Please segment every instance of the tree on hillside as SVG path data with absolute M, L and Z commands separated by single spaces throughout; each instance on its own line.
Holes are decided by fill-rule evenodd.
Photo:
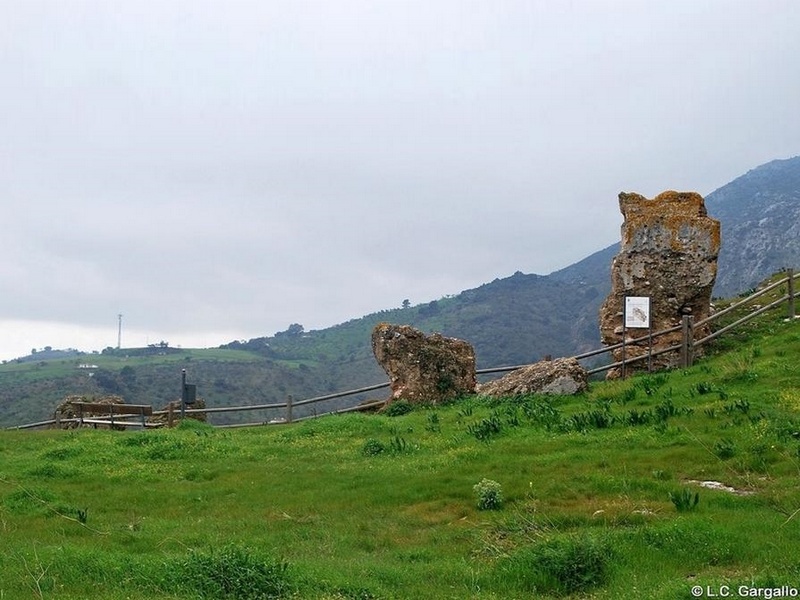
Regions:
M 282 332 L 277 332 L 274 337 L 278 337 L 285 336 L 291 338 L 295 338 L 299 337 L 303 334 L 304 330 L 304 326 L 298 323 L 290 324 L 286 331 Z
M 110 394 L 119 394 L 121 391 L 121 386 L 115 374 L 108 370 L 100 369 L 95 372 L 93 379 L 103 392 Z
M 134 368 L 129 365 L 125 365 L 120 371 L 120 377 L 123 383 L 128 387 L 133 387 L 136 382 L 136 372 Z

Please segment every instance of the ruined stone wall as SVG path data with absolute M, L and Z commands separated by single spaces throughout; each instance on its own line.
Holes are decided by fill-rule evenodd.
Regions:
M 401 399 L 416 403 L 423 402 L 438 403 L 474 393 L 477 384 L 475 368 L 475 353 L 471 345 L 465 341 L 446 337 L 436 333 L 429 336 L 410 326 L 381 323 L 374 328 L 371 339 L 373 352 L 377 361 L 389 376 L 392 393 L 390 401 Z
M 621 230 L 621 250 L 612 263 L 612 290 L 600 309 L 600 330 L 603 343 L 610 345 L 622 342 L 624 296 L 650 296 L 651 327 L 654 332 L 680 324 L 683 315 L 692 314 L 696 322 L 709 316 L 712 289 L 716 278 L 720 239 L 720 223 L 707 216 L 703 198 L 698 193 L 666 191 L 652 200 L 635 193 L 620 193 L 619 204 L 624 220 Z M 628 358 L 646 354 L 648 330 L 644 329 L 627 329 L 625 354 Z M 677 365 L 677 353 L 669 353 L 652 359 L 654 369 Z M 680 343 L 681 333 L 677 332 L 654 340 L 654 350 Z M 614 351 L 615 360 L 622 360 L 622 350 Z M 642 361 L 633 369 L 646 368 L 646 361 Z M 609 373 L 610 377 L 619 376 L 618 370 Z M 706 332 L 700 330 L 695 333 L 703 336 Z

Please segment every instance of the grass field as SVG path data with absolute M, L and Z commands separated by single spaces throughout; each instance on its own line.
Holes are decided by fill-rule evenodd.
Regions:
M 529 397 L 491 402 L 472 397 L 443 407 L 424 407 L 398 416 L 350 414 L 282 426 L 224 430 L 190 422 L 170 431 L 0 431 L 0 598 L 127 599 L 184 598 L 488 598 L 692 599 L 695 585 L 705 598 L 729 587 L 732 598 L 753 588 L 800 587 L 800 325 L 769 316 L 721 354 L 704 359 L 691 368 L 595 384 L 580 397 Z M 700 482 L 717 481 L 732 490 L 702 488 Z

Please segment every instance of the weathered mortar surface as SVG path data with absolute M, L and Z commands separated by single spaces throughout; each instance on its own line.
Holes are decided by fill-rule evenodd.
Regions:
M 665 191 L 651 200 L 636 193 L 620 193 L 619 198 L 620 210 L 625 219 L 622 228 L 622 251 L 642 250 L 652 250 L 662 252 L 668 249 L 674 252 L 691 254 L 701 251 L 705 253 L 714 248 L 718 254 L 720 243 L 720 231 L 719 222 L 708 217 L 702 196 L 694 192 L 685 192 Z
M 381 323 L 374 328 L 371 339 L 373 352 L 377 361 L 390 378 L 392 394 L 390 400 L 402 399 L 412 402 L 425 402 L 438 403 L 467 394 L 474 393 L 477 383 L 475 369 L 475 353 L 471 345 L 465 341 L 434 334 L 428 336 L 410 326 Z
M 551 361 L 547 360 L 538 362 L 511 372 L 499 379 L 478 386 L 477 391 L 482 396 L 498 398 L 531 394 L 535 393 L 542 394 L 572 395 L 586 391 L 588 387 L 588 374 L 585 368 L 574 358 L 562 358 Z
M 75 429 L 79 427 L 79 423 L 75 422 L 69 422 L 70 419 L 77 419 L 79 414 L 79 410 L 75 407 L 75 403 L 88 402 L 105 405 L 116 404 L 125 404 L 125 400 L 121 396 L 112 394 L 100 397 L 76 395 L 68 395 L 56 408 L 54 417 L 63 422 L 53 426 L 63 429 Z M 97 412 L 85 411 L 83 416 L 88 417 L 98 416 Z M 110 426 L 100 425 L 101 428 L 110 428 Z M 95 424 L 91 427 L 97 427 Z
M 622 341 L 622 314 L 625 296 L 649 296 L 651 300 L 651 323 L 653 332 L 680 324 L 683 314 L 692 314 L 697 321 L 709 316 L 711 293 L 716 277 L 720 238 L 720 222 L 708 217 L 702 196 L 693 192 L 666 191 L 651 200 L 634 193 L 620 193 L 619 206 L 625 220 L 621 229 L 621 248 L 612 265 L 612 291 L 600 310 L 601 339 L 609 345 Z M 647 352 L 646 342 L 647 330 L 627 330 L 627 341 L 632 345 L 626 348 L 627 357 L 640 356 Z M 680 332 L 657 339 L 653 350 L 676 344 L 680 339 Z M 675 365 L 676 355 L 664 355 L 653 362 L 656 368 Z M 614 351 L 615 360 L 622 360 L 622 351 Z

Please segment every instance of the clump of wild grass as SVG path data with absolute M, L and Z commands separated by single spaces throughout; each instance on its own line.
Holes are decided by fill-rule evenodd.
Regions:
M 496 510 L 501 508 L 503 503 L 502 486 L 496 481 L 485 478 L 472 487 L 477 497 L 477 506 L 479 510 Z
M 477 423 L 471 424 L 467 427 L 467 431 L 479 441 L 487 441 L 501 432 L 503 428 L 502 422 L 497 415 L 493 414 Z
M 496 575 L 506 585 L 525 592 L 563 596 L 582 593 L 604 584 L 608 580 L 611 561 L 613 557 L 612 548 L 607 541 L 588 535 L 572 535 L 564 537 L 556 537 L 524 548 L 513 554 L 499 565 Z
M 362 447 L 362 454 L 366 456 L 376 456 L 385 452 L 386 448 L 384 444 L 380 441 L 376 439 L 368 439 Z
M 693 492 L 688 488 L 683 488 L 682 490 L 669 493 L 669 497 L 678 512 L 686 512 L 694 510 L 697 506 L 699 502 L 699 492 Z
M 209 599 L 263 600 L 281 598 L 290 595 L 292 586 L 288 574 L 288 564 L 284 561 L 271 559 L 259 556 L 240 546 L 229 545 L 222 548 L 209 551 L 193 551 L 176 566 L 177 582 L 181 592 L 193 592 L 198 598 Z
M 716 441 L 713 448 L 713 450 L 715 455 L 722 460 L 726 460 L 732 458 L 736 453 L 736 447 L 733 441 L 727 438 Z
M 432 412 L 427 416 L 426 421 L 425 430 L 434 433 L 439 433 L 441 430 L 440 420 L 438 415 L 436 412 Z
M 396 400 L 389 403 L 383 411 L 382 411 L 384 415 L 392 417 L 404 415 L 409 413 L 413 410 L 413 406 L 407 400 Z

